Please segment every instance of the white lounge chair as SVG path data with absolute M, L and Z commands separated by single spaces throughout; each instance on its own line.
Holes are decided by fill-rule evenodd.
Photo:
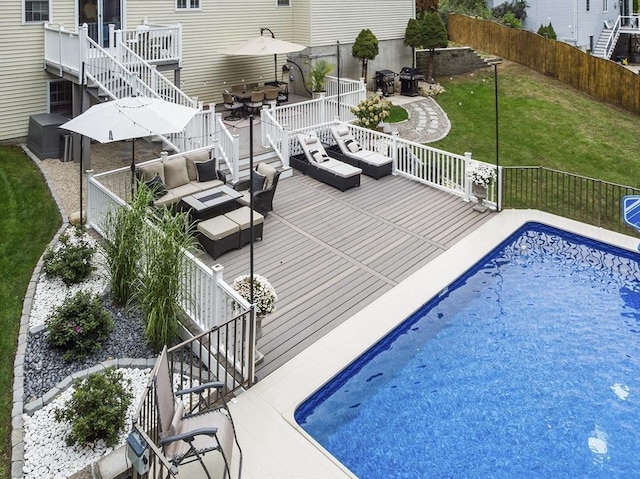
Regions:
M 363 149 L 354 138 L 348 128 L 343 125 L 335 125 L 331 127 L 331 131 L 335 139 L 341 154 L 340 159 L 362 169 L 363 173 L 368 176 L 378 179 L 392 173 L 392 158 L 370 150 Z
M 298 140 L 304 152 L 304 156 L 300 155 L 291 157 L 290 165 L 303 173 L 339 189 L 343 191 L 350 188 L 360 185 L 360 179 L 361 169 L 331 157 L 327 152 L 317 136 L 307 133 L 302 133 L 297 135 Z

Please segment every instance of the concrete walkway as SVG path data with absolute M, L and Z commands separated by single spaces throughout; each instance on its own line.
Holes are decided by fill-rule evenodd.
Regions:
M 450 132 L 451 124 L 446 114 L 433 98 L 420 96 L 412 97 L 398 95 L 394 95 L 387 98 L 392 104 L 400 106 L 406 109 L 409 115 L 409 119 L 403 122 L 388 125 L 391 132 L 397 131 L 400 137 L 407 140 L 419 143 L 427 143 L 437 141 L 445 137 Z

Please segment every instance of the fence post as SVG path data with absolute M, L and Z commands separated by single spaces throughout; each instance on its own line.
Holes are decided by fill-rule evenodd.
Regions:
M 542 183 L 542 175 L 543 171 L 542 167 L 538 167 L 538 185 L 537 183 L 538 209 L 542 211 L 542 190 L 543 192 Z
M 281 150 L 283 169 L 289 169 L 290 165 L 290 131 L 283 125 L 282 135 Z

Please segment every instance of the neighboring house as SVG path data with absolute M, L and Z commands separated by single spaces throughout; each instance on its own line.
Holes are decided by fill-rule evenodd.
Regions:
M 632 39 L 634 35 L 640 34 L 637 22 L 637 17 L 632 16 L 632 0 L 573 0 L 569 1 L 547 0 L 527 0 L 528 5 L 523 28 L 532 31 L 537 32 L 540 26 L 551 23 L 557 36 L 557 40 L 565 42 L 592 53 L 597 56 L 612 58 L 614 54 L 628 54 L 633 50 Z M 504 3 L 502 0 L 489 0 L 487 4 L 490 9 Z
M 320 56 L 336 64 L 336 42 L 340 42 L 342 77 L 359 78 L 360 62 L 351 56 L 351 45 L 362 28 L 370 28 L 380 41 L 380 56 L 370 63 L 371 77 L 378 68 L 399 71 L 402 66 L 412 63 L 411 49 L 403 46 L 404 31 L 408 20 L 414 16 L 414 0 L 394 0 L 392 5 L 386 0 L 258 0 L 233 2 L 207 0 L 1 0 L 0 5 L 1 28 L 0 33 L 1 60 L 0 79 L 0 141 L 26 137 L 30 115 L 56 112 L 68 116 L 79 113 L 82 91 L 78 86 L 80 82 L 81 47 L 86 59 L 91 59 L 92 76 L 98 75 L 97 69 L 110 70 L 110 86 L 93 89 L 91 101 L 122 96 L 127 90 L 123 83 L 136 76 L 151 84 L 151 71 L 132 64 L 134 57 L 128 49 L 120 48 L 118 40 L 146 59 L 153 69 L 161 72 L 181 89 L 183 96 L 208 104 L 222 102 L 221 91 L 235 83 L 274 81 L 274 57 L 231 57 L 218 52 L 235 43 L 259 35 L 261 28 L 268 28 L 276 38 L 302 44 L 310 47 L 290 57 L 305 72 Z M 113 70 L 114 61 L 97 64 L 95 49 L 87 50 L 84 35 L 93 39 L 130 71 Z M 278 55 L 278 80 L 288 81 L 292 90 L 303 92 L 301 71 L 292 67 L 289 72 L 281 72 L 287 56 Z M 113 87 L 115 75 L 120 77 L 120 88 Z M 45 60 L 45 44 L 48 58 L 57 58 L 58 63 Z M 85 110 L 89 103 L 85 97 L 82 104 Z M 113 34 L 122 29 L 122 37 Z M 59 29 L 66 33 L 53 32 Z

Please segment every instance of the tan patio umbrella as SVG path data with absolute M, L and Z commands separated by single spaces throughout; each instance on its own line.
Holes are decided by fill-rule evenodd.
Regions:
M 261 28 L 261 35 L 241 42 L 225 49 L 220 52 L 227 55 L 238 56 L 255 56 L 274 55 L 275 69 L 275 76 L 274 80 L 278 82 L 277 73 L 277 55 L 300 51 L 307 48 L 303 45 L 276 39 L 273 33 L 267 28 Z M 263 31 L 269 31 L 272 36 L 263 36 Z
M 135 168 L 135 138 L 181 132 L 198 111 L 196 108 L 189 107 L 156 98 L 138 96 L 140 97 L 127 97 L 94 105 L 85 112 L 59 127 L 93 139 L 101 143 L 132 139 L 132 157 L 131 162 L 132 184 L 134 180 Z

